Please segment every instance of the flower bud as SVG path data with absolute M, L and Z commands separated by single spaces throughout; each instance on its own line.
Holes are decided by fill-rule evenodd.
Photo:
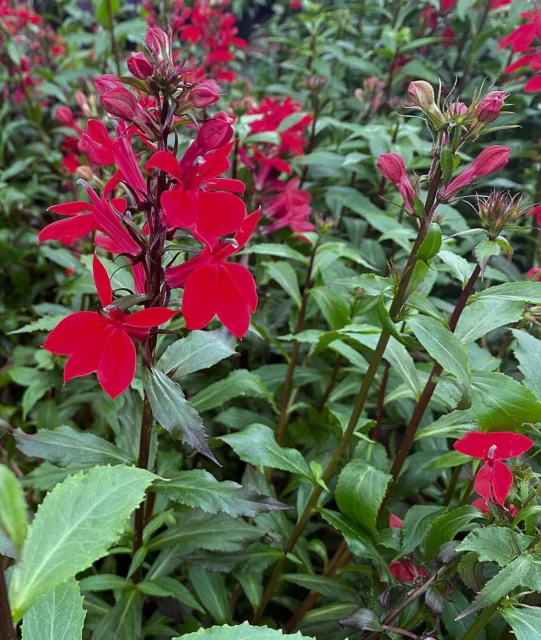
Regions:
M 171 42 L 168 34 L 158 27 L 152 27 L 147 30 L 146 39 L 146 44 L 149 50 L 157 62 L 161 62 L 165 60 L 169 60 L 171 57 Z
M 377 167 L 383 177 L 396 185 L 403 199 L 406 209 L 410 215 L 414 215 L 415 192 L 407 176 L 405 164 L 401 156 L 395 153 L 387 153 L 381 155 L 377 163 Z
M 151 120 L 147 113 L 141 107 L 134 96 L 125 88 L 122 86 L 119 88 L 113 89 L 101 95 L 101 101 L 104 108 L 108 113 L 119 118 L 133 122 L 139 126 L 144 126 L 150 124 Z
M 113 89 L 124 88 L 123 84 L 118 80 L 117 76 L 110 74 L 104 74 L 104 75 L 94 78 L 93 81 L 95 87 L 98 94 L 101 96 L 105 93 Z
M 478 212 L 482 226 L 487 230 L 488 234 L 491 239 L 496 239 L 505 228 L 515 223 L 522 215 L 521 204 L 522 196 L 511 197 L 509 193 L 501 192 L 493 190 L 488 197 L 477 196 Z
M 475 114 L 478 121 L 484 124 L 491 123 L 499 117 L 507 95 L 505 91 L 493 91 L 488 93 L 482 101 L 478 105 Z
M 70 108 L 65 106 L 61 106 L 57 108 L 55 113 L 56 119 L 60 124 L 67 126 L 71 126 L 74 122 L 74 118 Z
M 510 148 L 499 145 L 494 145 L 484 149 L 474 161 L 445 188 L 442 195 L 446 199 L 452 196 L 457 192 L 468 185 L 474 180 L 489 174 L 500 170 L 506 165 L 509 159 Z
M 78 178 L 81 178 L 89 182 L 94 179 L 93 178 L 93 174 L 92 170 L 89 166 L 85 165 L 78 166 L 75 172 Z
M 233 130 L 230 119 L 221 111 L 213 118 L 203 124 L 199 130 L 196 143 L 207 151 L 213 150 L 218 148 L 230 141 L 233 134 Z
M 464 117 L 468 111 L 468 107 L 463 103 L 458 101 L 450 104 L 447 110 L 447 117 L 454 119 L 458 119 Z
M 218 85 L 213 79 L 207 79 L 199 83 L 195 88 L 190 91 L 188 98 L 196 108 L 203 108 L 219 100 L 220 94 L 220 90 Z
M 138 52 L 131 54 L 127 61 L 127 67 L 132 75 L 137 78 L 143 80 L 152 75 L 153 71 L 153 67 L 151 63 L 142 52 Z
M 87 97 L 84 93 L 80 91 L 76 91 L 74 96 L 77 103 L 83 112 L 85 116 L 90 117 L 91 113 L 91 110 L 88 102 Z
M 408 90 L 408 95 L 413 105 L 421 110 L 433 120 L 437 124 L 443 124 L 445 121 L 443 115 L 435 102 L 435 95 L 432 87 L 427 81 L 415 81 L 410 83 Z

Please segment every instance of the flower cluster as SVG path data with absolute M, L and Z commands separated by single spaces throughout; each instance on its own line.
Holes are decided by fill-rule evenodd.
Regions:
M 39 235 L 39 241 L 59 240 L 69 244 L 92 234 L 96 245 L 107 252 L 125 258 L 133 271 L 135 296 L 114 300 L 106 268 L 94 257 L 94 277 L 102 308 L 99 312 L 84 311 L 66 318 L 52 331 L 44 346 L 55 354 L 70 356 L 64 372 L 65 381 L 97 371 L 99 383 L 112 398 L 131 384 L 135 370 L 134 340 L 142 343 L 146 365 L 158 327 L 179 312 L 168 310 L 172 289 L 183 288 L 182 311 L 187 329 L 202 329 L 216 316 L 240 339 L 249 329 L 250 313 L 256 310 L 257 296 L 254 279 L 246 267 L 228 260 L 246 244 L 258 223 L 259 211 L 248 216 L 241 197 L 245 187 L 241 181 L 220 176 L 230 169 L 229 155 L 234 145 L 231 120 L 222 112 L 198 125 L 195 138 L 182 157 L 177 159 L 179 125 L 192 122 L 185 114 L 202 102 L 206 106 L 217 99 L 207 81 L 194 82 L 191 75 L 173 62 L 169 35 L 157 28 L 149 28 L 146 40 L 149 55 L 135 54 L 128 67 L 140 81 L 136 94 L 114 75 L 107 74 L 94 80 L 102 105 L 116 129 L 111 133 L 103 122 L 91 118 L 80 136 L 90 163 L 113 170 L 101 197 L 89 184 L 82 182 L 89 199 L 55 205 L 49 209 L 64 218 L 46 226 Z M 177 254 L 196 253 L 193 257 L 170 261 L 166 243 L 173 240 L 179 229 L 191 244 L 184 250 L 179 248 Z M 128 314 L 130 306 L 143 303 L 146 309 Z M 133 147 L 140 138 L 144 151 L 136 152 Z M 139 157 L 148 153 L 143 171 Z
M 291 228 L 295 232 L 300 233 L 313 230 L 315 226 L 309 221 L 311 195 L 301 188 L 299 177 L 288 181 L 280 178 L 280 174 L 291 175 L 292 168 L 288 158 L 301 155 L 306 144 L 306 129 L 312 122 L 312 115 L 302 113 L 302 106 L 289 97 L 284 100 L 266 97 L 259 105 L 252 105 L 245 114 L 250 120 L 250 132 L 239 152 L 240 159 L 250 172 L 255 190 L 260 196 L 260 201 L 265 215 L 272 223 L 264 228 L 266 234 L 285 227 Z M 265 142 L 256 141 L 258 134 L 274 133 L 274 139 L 269 136 Z
M 483 466 L 477 472 L 474 483 L 474 489 L 483 499 L 486 506 L 491 501 L 505 508 L 505 502 L 511 490 L 513 482 L 513 475 L 510 469 L 501 461 L 517 457 L 528 451 L 534 444 L 532 440 L 526 436 L 511 432 L 496 432 L 492 433 L 474 432 L 469 432 L 462 438 L 454 443 L 455 450 L 484 462 Z
M 541 70 L 541 10 L 536 4 L 531 11 L 522 13 L 521 17 L 527 21 L 518 27 L 505 37 L 500 43 L 500 49 L 511 47 L 512 51 L 521 54 L 519 58 L 507 66 L 504 71 L 505 74 L 510 74 L 529 67 L 532 72 L 539 74 L 528 80 L 524 88 L 524 92 L 534 92 L 541 91 L 541 74 L 537 73 Z M 534 43 L 537 39 L 538 44 Z

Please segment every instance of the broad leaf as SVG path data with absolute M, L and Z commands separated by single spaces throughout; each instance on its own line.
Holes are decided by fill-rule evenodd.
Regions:
M 349 320 L 349 306 L 344 299 L 344 296 L 339 293 L 335 290 L 325 286 L 321 286 L 310 289 L 310 296 L 314 299 L 331 329 L 336 330 L 343 328 Z
M 520 553 L 526 551 L 533 538 L 505 527 L 491 526 L 492 527 L 478 528 L 471 531 L 458 547 L 456 551 L 467 551 L 476 552 L 480 562 L 496 562 L 500 567 L 504 567 L 511 563 Z
M 341 512 L 364 527 L 373 534 L 377 534 L 376 522 L 378 511 L 385 494 L 387 485 L 391 481 L 391 476 L 367 464 L 361 460 L 355 459 L 348 463 L 340 474 L 335 494 L 336 501 Z
M 502 615 L 506 621 L 511 627 L 517 640 L 538 640 L 541 627 L 541 607 L 507 607 L 502 610 Z
M 209 472 L 199 469 L 185 471 L 175 476 L 169 481 L 157 481 L 153 486 L 154 491 L 165 495 L 175 502 L 198 508 L 209 513 L 224 512 L 235 518 L 240 516 L 253 517 L 266 512 L 291 508 L 270 497 L 260 494 L 252 488 L 246 488 L 232 481 L 219 482 Z
M 234 371 L 226 378 L 211 384 L 191 398 L 191 402 L 196 409 L 201 412 L 207 411 L 222 406 L 231 399 L 237 397 L 252 397 L 265 398 L 272 400 L 270 393 L 258 376 L 247 370 L 243 369 Z
M 274 432 L 271 428 L 261 424 L 254 424 L 241 432 L 222 436 L 220 439 L 228 444 L 243 461 L 253 465 L 260 465 L 301 475 L 313 480 L 313 473 L 301 453 L 295 449 L 282 447 L 276 443 Z
M 517 282 L 511 282 L 488 288 L 474 295 L 470 299 L 470 304 L 479 299 L 496 301 L 501 300 L 519 301 L 523 303 L 536 304 L 541 304 L 541 282 L 519 281 Z
M 8 469 L 5 465 L 0 464 L 0 531 L 5 537 L 7 545 L 7 550 L 12 550 L 17 557 L 19 556 L 27 535 L 28 524 L 27 513 L 27 505 L 25 499 L 24 492 L 21 484 L 12 471 Z
M 516 341 L 516 346 L 514 350 L 515 355 L 519 362 L 519 368 L 524 376 L 523 384 L 530 389 L 541 401 L 541 377 L 539 374 L 539 364 L 541 361 L 541 341 L 533 336 L 521 330 L 511 330 Z
M 264 243 L 245 248 L 242 252 L 243 253 L 259 254 L 267 257 L 272 256 L 289 259 L 301 262 L 308 265 L 309 259 L 296 250 L 284 244 Z
M 143 381 L 146 393 L 152 409 L 153 416 L 161 426 L 169 432 L 174 439 L 180 439 L 200 453 L 217 462 L 207 442 L 205 429 L 201 418 L 192 404 L 187 401 L 180 386 L 169 378 L 160 369 L 155 369 L 151 372 L 146 368 L 143 373 Z
M 135 461 L 129 459 L 117 446 L 89 432 L 78 432 L 68 426 L 61 426 L 53 430 L 43 429 L 31 436 L 21 433 L 17 434 L 16 447 L 27 456 L 45 459 L 60 466 L 66 466 L 71 463 L 114 464 L 131 464 Z
M 266 270 L 270 277 L 276 281 L 286 292 L 293 300 L 299 308 L 301 305 L 301 293 L 299 287 L 296 273 L 292 266 L 288 262 L 282 261 L 275 262 L 269 262 L 265 263 Z
M 231 617 L 229 603 L 229 599 L 225 585 L 225 578 L 220 574 L 205 571 L 194 566 L 188 567 L 188 576 L 198 598 L 215 622 L 222 624 L 231 621 Z
M 174 371 L 175 377 L 182 378 L 194 372 L 211 367 L 226 358 L 234 354 L 236 341 L 234 336 L 223 327 L 213 331 L 191 331 L 187 337 L 178 340 L 169 346 L 161 357 L 158 363 L 159 368 L 167 373 Z
M 146 488 L 150 485 L 154 478 L 153 474 L 137 468 L 119 465 L 112 467 L 96 467 L 84 475 L 80 474 L 68 478 L 45 497 L 30 528 L 22 551 L 20 563 L 15 567 L 10 586 L 10 600 L 14 619 L 18 620 L 40 598 L 106 554 L 107 550 L 121 535 L 128 517 L 144 498 Z
M 453 540 L 456 535 L 470 526 L 473 521 L 483 516 L 478 509 L 469 505 L 464 505 L 441 515 L 432 522 L 432 527 L 425 540 L 426 557 L 430 559 L 434 557 L 443 543 Z
M 80 594 L 79 585 L 74 579 L 69 581 L 57 587 L 29 609 L 25 615 L 22 627 L 22 640 L 43 640 L 47 638 L 54 640 L 81 640 L 86 612 L 83 608 L 83 598 Z
M 442 514 L 445 508 L 433 505 L 415 505 L 410 507 L 405 516 L 403 522 L 402 530 L 403 534 L 403 543 L 400 552 L 401 557 L 411 554 L 418 547 L 424 543 L 426 536 L 430 530 L 434 521 Z
M 287 638 L 290 640 L 315 640 L 299 633 L 297 633 L 285 636 L 281 631 L 279 631 L 260 626 L 254 627 L 245 621 L 243 624 L 236 626 L 229 626 L 213 627 L 209 629 L 201 629 L 197 632 L 183 635 L 182 638 L 176 638 L 173 640 L 277 640 L 281 638 Z
M 491 300 L 479 299 L 469 305 L 465 308 L 460 317 L 455 333 L 460 340 L 466 344 L 476 341 L 491 331 L 498 328 L 520 320 L 524 311 L 524 306 L 522 302 L 504 299 L 496 300 Z

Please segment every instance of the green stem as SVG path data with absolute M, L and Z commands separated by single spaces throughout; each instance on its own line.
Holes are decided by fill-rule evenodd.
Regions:
M 5 579 L 4 558 L 0 555 L 0 638 L 3 640 L 17 640 L 17 635 L 13 623 L 10 610 L 7 587 Z
M 453 474 L 446 493 L 444 500 L 444 506 L 448 506 L 450 503 L 457 485 L 459 477 L 464 465 L 461 464 L 454 468 Z
M 487 608 L 483 609 L 475 621 L 465 634 L 462 640 L 475 640 L 480 631 L 484 629 L 496 611 L 499 603 L 496 603 Z

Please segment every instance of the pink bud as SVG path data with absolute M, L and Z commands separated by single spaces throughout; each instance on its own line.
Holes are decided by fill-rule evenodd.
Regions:
M 135 77 L 142 80 L 147 78 L 153 74 L 153 67 L 151 63 L 142 52 L 138 52 L 131 54 L 127 61 L 127 66 L 131 74 Z
M 101 101 L 104 108 L 108 113 L 119 118 L 133 122 L 138 125 L 144 125 L 150 123 L 151 119 L 139 104 L 134 96 L 124 87 L 120 86 L 119 88 L 113 89 L 101 95 Z
M 414 81 L 409 84 L 408 91 L 408 95 L 413 105 L 421 110 L 426 114 L 435 118 L 436 122 L 443 124 L 445 121 L 443 115 L 435 102 L 434 90 L 428 82 L 424 81 Z
M 55 113 L 56 119 L 60 124 L 67 126 L 71 126 L 74 122 L 74 118 L 70 108 L 65 106 L 61 106 L 57 108 Z
M 383 177 L 388 180 L 394 183 L 398 189 L 404 201 L 406 209 L 410 214 L 414 214 L 413 205 L 416 196 L 414 190 L 408 179 L 404 162 L 401 156 L 395 153 L 389 153 L 381 155 L 377 163 L 377 167 Z
M 219 100 L 220 92 L 218 84 L 212 79 L 204 80 L 191 90 L 188 96 L 195 108 L 203 108 Z
M 97 77 L 93 79 L 94 85 L 99 95 L 101 96 L 105 93 L 113 89 L 123 88 L 123 84 L 118 80 L 117 76 L 110 74 L 104 74 L 104 75 Z
M 505 99 L 507 95 L 505 91 L 494 91 L 488 93 L 482 101 L 478 104 L 475 115 L 478 121 L 485 124 L 491 123 L 498 118 L 504 104 Z
M 206 151 L 217 149 L 230 141 L 233 134 L 233 130 L 230 119 L 221 111 L 213 118 L 203 124 L 199 130 L 197 138 L 197 144 Z
M 506 165 L 509 159 L 510 148 L 499 145 L 493 145 L 483 150 L 475 160 L 444 189 L 443 197 L 447 198 L 453 195 L 459 190 L 467 186 L 474 180 L 489 174 L 500 170 Z
M 171 55 L 171 44 L 170 37 L 163 30 L 158 27 L 152 27 L 147 30 L 146 39 L 146 44 L 149 50 L 156 60 L 159 62 L 170 59 Z
M 468 107 L 464 103 L 460 102 L 454 102 L 449 105 L 447 113 L 449 117 L 454 118 L 459 118 L 464 116 L 468 112 Z
M 389 516 L 389 527 L 392 528 L 396 528 L 401 529 L 403 525 L 403 522 L 399 517 L 392 513 L 390 513 Z

